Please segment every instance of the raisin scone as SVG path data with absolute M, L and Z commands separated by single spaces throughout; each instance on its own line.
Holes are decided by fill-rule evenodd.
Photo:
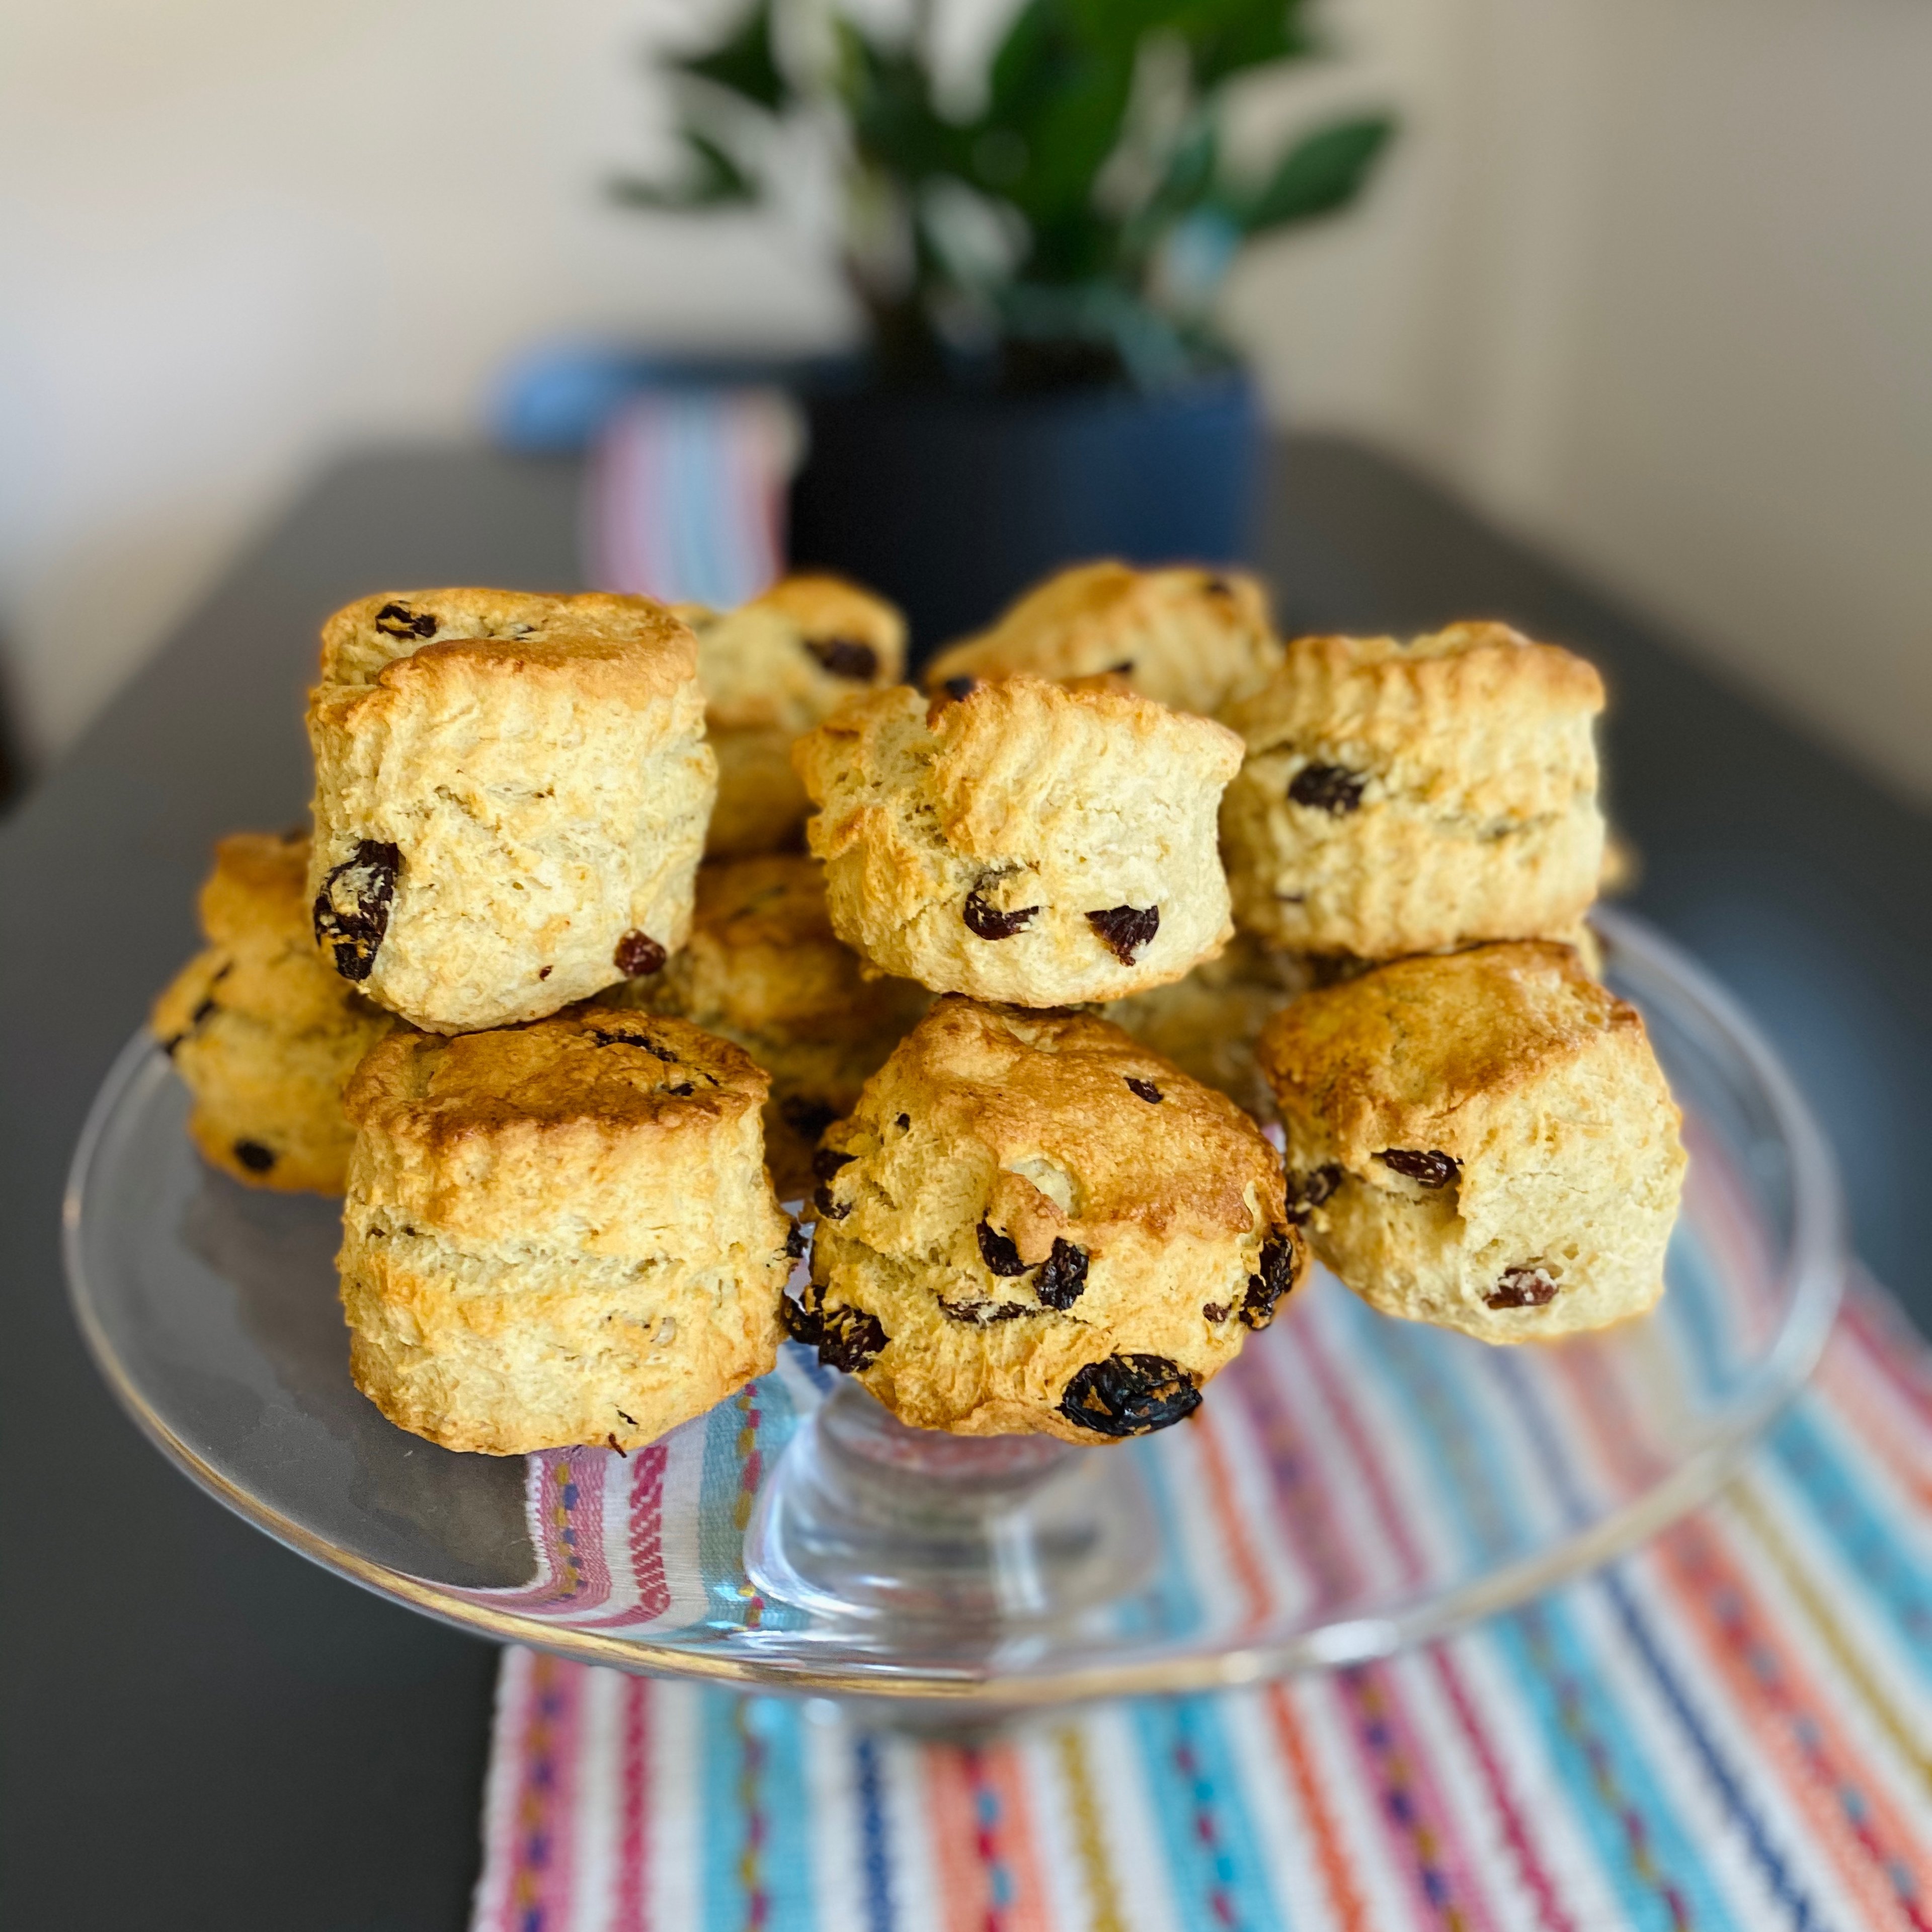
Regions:
M 726 614 L 677 606 L 698 634 L 699 677 L 706 698 L 709 738 L 719 763 L 718 792 L 706 842 L 708 856 L 733 858 L 797 847 L 810 806 L 790 757 L 791 745 L 854 692 L 895 685 L 903 676 L 907 628 L 900 612 L 884 600 L 835 576 L 803 573 L 784 578 L 759 596 Z
M 205 1159 L 242 1182 L 278 1190 L 340 1193 L 354 1133 L 343 1112 L 343 1087 L 364 1054 L 394 1023 L 338 976 L 313 938 L 307 891 L 309 838 L 299 832 L 283 836 L 243 832 L 221 839 L 197 904 L 206 945 L 155 1001 L 149 1023 L 194 1097 L 187 1129 Z
M 1604 839 L 1593 726 L 1605 695 L 1595 668 L 1559 647 L 1531 642 L 1501 624 L 1465 623 L 1406 643 L 1391 638 L 1314 637 L 1291 643 L 1283 667 L 1265 686 L 1223 714 L 1245 740 L 1248 754 L 1222 806 L 1222 840 L 1238 923 L 1271 947 L 1384 959 L 1490 940 L 1559 937 L 1576 926 L 1596 896 Z
M 858 958 L 834 936 L 826 910 L 822 867 L 806 855 L 770 854 L 733 861 L 706 862 L 698 873 L 695 914 L 688 944 L 659 974 L 614 988 L 605 998 L 681 1016 L 742 1046 L 772 1078 L 765 1112 L 765 1154 L 782 1200 L 799 1200 L 812 1192 L 812 1158 L 820 1133 L 854 1106 L 864 1083 L 923 1012 L 930 996 L 909 980 L 864 976 Z
M 1232 936 L 1214 826 L 1221 791 L 1240 766 L 1240 741 L 1220 725 L 1127 693 L 1072 690 L 1034 677 L 983 683 L 962 699 L 929 707 L 907 688 L 853 700 L 795 748 L 797 766 L 818 812 L 808 826 L 812 848 L 824 862 L 833 929 L 880 970 L 940 991 L 1038 1007 L 1106 1000 L 1179 979 Z
M 356 1384 L 393 1423 L 446 1448 L 504 1455 L 583 1444 L 630 1450 L 700 1414 L 775 1365 L 794 1229 L 775 1198 L 763 1160 L 761 1115 L 767 1080 L 739 1048 L 676 1018 L 587 1006 L 523 1028 L 446 1038 L 398 1028 L 367 1058 L 350 1082 L 346 1104 L 358 1133 L 350 1165 L 338 1265 Z
M 310 887 L 316 932 L 344 979 L 420 1028 L 443 1033 L 486 1028 L 542 1017 L 628 976 L 654 970 L 684 941 L 694 880 L 716 787 L 716 760 L 704 740 L 695 640 L 685 624 L 647 598 L 605 596 L 553 596 L 457 588 L 370 597 L 338 613 L 324 627 L 321 682 L 310 697 L 308 722 L 317 770 Z
M 1063 570 L 1019 598 L 988 631 L 940 652 L 924 673 L 928 692 L 959 695 L 969 683 L 1025 673 L 1058 681 L 1116 673 L 1144 695 L 1176 710 L 1210 715 L 1263 684 L 1281 660 L 1281 646 L 1270 625 L 1265 594 L 1256 579 L 1242 572 L 1190 568 L 1140 569 L 1105 560 Z
M 1678 1113 L 1637 1011 L 1592 980 L 1570 946 L 1526 941 L 1396 962 L 1290 1004 L 1263 1030 L 1258 1059 L 1275 1093 L 1286 1138 L 1290 1210 L 1304 1220 L 1315 1251 L 1346 1285 L 1382 1312 L 1454 1328 L 1492 1342 L 1520 1342 L 1598 1328 L 1643 1312 L 1658 1299 L 1686 1165 Z
M 1234 1357 L 1301 1279 L 1305 1251 L 1286 1216 L 1280 1162 L 1254 1123 L 1235 1106 L 1094 1016 L 1000 1009 L 952 996 L 940 999 L 868 1084 L 852 1116 L 830 1130 L 820 1150 L 811 1284 L 784 1311 L 794 1336 L 849 1372 L 904 1423 L 964 1434 L 1046 1433 L 1084 1444 L 1144 1433 L 1180 1420 L 1200 1404 L 1202 1385 Z

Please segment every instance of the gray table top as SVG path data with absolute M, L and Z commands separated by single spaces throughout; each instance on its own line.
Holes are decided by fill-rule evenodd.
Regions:
M 293 823 L 308 798 L 300 706 L 321 616 L 371 587 L 454 580 L 566 586 L 578 580 L 575 467 L 446 448 L 360 456 L 331 470 L 255 545 L 0 833 L 0 895 L 10 938 L 0 954 L 8 1102 L 0 1127 L 8 1347 L 0 1355 L 0 1425 L 12 1478 L 0 1503 L 0 1924 L 259 1930 L 458 1927 L 472 1879 L 494 1652 L 310 1568 L 200 1496 L 142 1443 L 88 1368 L 64 1305 L 57 1248 L 58 1202 L 68 1156 L 94 1090 L 159 985 L 194 945 L 191 902 L 213 838 L 227 830 Z M 1264 557 L 1288 628 L 1426 628 L 1462 615 L 1496 615 L 1593 655 L 1615 687 L 1608 744 L 1616 812 L 1646 860 L 1636 906 L 1700 955 L 1758 1013 L 1820 1110 L 1844 1161 L 1860 1251 L 1932 1327 L 1932 1265 L 1912 1223 L 1917 1095 L 1931 1088 L 1932 824 L 1712 676 L 1642 623 L 1384 461 L 1342 442 L 1296 438 L 1283 445 Z

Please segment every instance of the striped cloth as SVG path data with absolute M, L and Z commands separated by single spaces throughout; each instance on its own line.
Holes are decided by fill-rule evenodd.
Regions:
M 1850 1294 L 1820 1374 L 1720 1500 L 1607 1572 L 1401 1658 L 1232 1693 L 1118 1702 L 1035 1718 L 968 1745 L 866 1731 L 838 1706 L 646 1680 L 512 1649 L 502 1668 L 475 1922 L 478 1932 L 930 1928 L 935 1932 L 1114 1932 L 1114 1928 L 1932 1928 L 1932 1359 L 1880 1291 L 1862 1283 Z M 1455 1413 L 1460 1445 L 1394 1470 L 1376 1432 L 1391 1416 L 1350 1410 L 1348 1388 L 1282 1380 L 1347 1370 L 1354 1304 L 1328 1288 L 1285 1324 L 1297 1348 L 1251 1349 L 1231 1371 L 1237 1400 L 1210 1405 L 1256 1448 L 1276 1514 L 1320 1589 L 1382 1571 L 1437 1572 L 1445 1538 L 1482 1562 L 1513 1534 L 1527 1444 L 1538 1484 L 1580 1516 L 1592 1487 L 1646 1451 L 1617 1394 L 1579 1377 L 1561 1430 L 1509 1410 L 1528 1382 L 1498 1351 L 1496 1402 Z M 695 1481 L 725 1521 L 742 1514 L 809 1382 L 794 1360 L 704 1424 L 704 1446 L 533 1462 L 532 1512 L 551 1521 L 544 1576 L 526 1598 L 584 1625 L 669 1628 L 705 1612 L 755 1622 L 760 1608 L 729 1564 L 684 1562 L 652 1540 L 669 1486 Z M 1237 1530 L 1264 1498 L 1199 1426 L 1181 1431 L 1208 1507 L 1182 1514 L 1221 1520 L 1234 1610 L 1259 1615 L 1280 1587 Z M 1363 1472 L 1353 1492 L 1310 1478 L 1334 1433 Z M 1443 1398 L 1418 1382 L 1408 1391 L 1419 1414 Z

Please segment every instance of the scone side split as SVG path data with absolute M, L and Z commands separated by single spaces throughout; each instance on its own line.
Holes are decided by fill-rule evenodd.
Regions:
M 818 812 L 808 826 L 812 850 L 825 862 L 828 905 L 837 934 L 882 970 L 943 991 L 1026 1006 L 1048 1006 L 1112 998 L 1181 977 L 1232 936 L 1214 824 L 1220 793 L 1240 765 L 1240 742 L 1221 726 L 1130 693 L 1067 688 L 1033 676 L 980 684 L 963 699 L 927 705 L 908 688 L 853 700 L 795 747 L 794 758 Z
M 1294 1001 L 1264 1029 L 1257 1057 L 1276 1094 L 1287 1142 L 1290 1209 L 1304 1222 L 1316 1252 L 1346 1285 L 1382 1312 L 1455 1328 L 1490 1341 L 1516 1342 L 1598 1328 L 1646 1311 L 1662 1291 L 1665 1255 L 1687 1167 L 1676 1109 L 1637 1011 L 1592 979 L 1570 946 L 1528 941 L 1396 962 Z
M 700 1414 L 775 1364 L 794 1230 L 775 1199 L 763 1160 L 760 1117 L 767 1079 L 740 1049 L 676 1018 L 591 1006 L 513 1029 L 446 1038 L 399 1028 L 364 1060 L 350 1084 L 346 1106 L 356 1127 L 338 1263 L 355 1382 L 392 1422 L 448 1448 L 505 1454 L 584 1443 L 629 1450 Z
M 1490 940 L 1560 937 L 1576 925 L 1594 898 L 1604 848 L 1594 728 L 1604 692 L 1594 668 L 1559 647 L 1532 642 L 1499 624 L 1466 623 L 1413 640 L 1321 636 L 1294 640 L 1271 681 L 1223 714 L 1244 739 L 1247 755 L 1222 806 L 1222 839 L 1238 923 L 1269 946 L 1385 959 Z
M 868 1084 L 852 1116 L 829 1131 L 820 1151 L 811 1283 L 800 1302 L 786 1304 L 793 1332 L 830 1364 L 853 1372 L 904 1422 L 964 1434 L 1044 1433 L 1091 1445 L 1181 1420 L 1199 1404 L 1201 1388 L 1274 1313 L 1302 1276 L 1305 1250 L 1287 1215 L 1280 1162 L 1258 1128 L 1238 1108 L 1095 1016 L 997 1008 L 950 995 L 940 999 Z
M 686 626 L 648 598 L 445 590 L 372 596 L 337 614 L 324 628 L 322 682 L 310 695 L 308 724 L 316 763 L 315 840 L 309 882 L 317 931 L 342 974 L 376 1001 L 427 1030 L 448 1032 L 488 1028 L 540 1017 L 662 961 L 683 942 L 689 922 L 693 878 L 716 788 L 716 758 L 704 740 L 695 641 Z
M 281 836 L 244 832 L 222 838 L 197 903 L 206 945 L 155 1000 L 149 1023 L 194 1097 L 187 1130 L 205 1159 L 240 1181 L 279 1190 L 340 1193 L 354 1135 L 342 1106 L 343 1086 L 364 1053 L 394 1023 L 334 973 L 311 934 L 308 892 L 308 837 L 300 832 Z

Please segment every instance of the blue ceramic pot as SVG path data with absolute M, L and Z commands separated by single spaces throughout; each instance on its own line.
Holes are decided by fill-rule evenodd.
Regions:
M 1156 396 L 1107 388 L 1018 398 L 807 386 L 810 451 L 792 492 L 791 553 L 794 564 L 836 569 L 875 587 L 908 611 L 915 661 L 986 621 L 1015 596 L 1061 564 L 1110 554 L 1138 562 L 1241 561 L 1252 554 L 1264 434 L 1258 398 L 1246 376 L 1232 371 Z

